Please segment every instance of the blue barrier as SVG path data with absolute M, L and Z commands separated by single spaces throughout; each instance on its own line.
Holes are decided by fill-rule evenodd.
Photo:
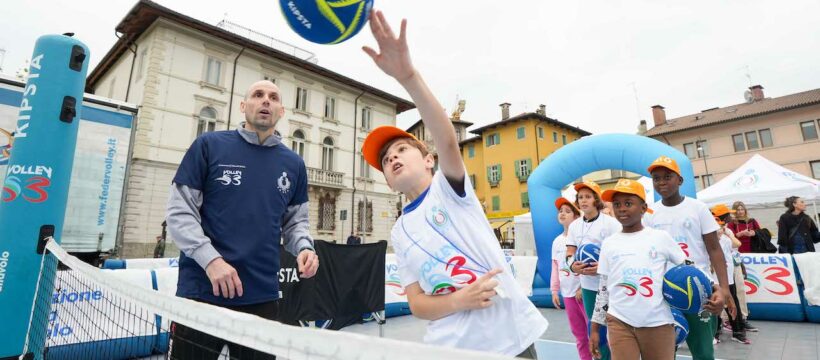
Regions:
M 531 174 L 527 183 L 532 215 L 532 220 L 538 259 L 538 271 L 543 279 L 549 279 L 551 271 L 551 247 L 553 239 L 564 230 L 556 220 L 557 211 L 553 205 L 555 199 L 561 196 L 560 192 L 563 187 L 589 173 L 600 170 L 613 169 L 625 170 L 639 174 L 648 175 L 646 169 L 654 160 L 663 155 L 670 157 L 678 163 L 685 181 L 680 189 L 681 194 L 692 197 L 696 196 L 694 181 L 694 174 L 691 163 L 686 155 L 670 146 L 648 137 L 624 134 L 604 134 L 585 137 L 564 146 L 547 157 Z

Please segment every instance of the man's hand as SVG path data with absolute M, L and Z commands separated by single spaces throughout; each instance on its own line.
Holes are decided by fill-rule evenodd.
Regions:
M 297 261 L 298 270 L 301 278 L 309 278 L 313 277 L 316 273 L 318 269 L 319 265 L 319 260 L 317 256 L 314 251 L 308 249 L 304 249 L 298 254 Z
M 503 271 L 499 269 L 494 269 L 479 277 L 476 281 L 456 291 L 453 295 L 453 303 L 458 311 L 478 309 L 482 309 L 490 307 L 493 303 L 490 299 L 498 293 L 494 290 L 500 283 L 493 277 Z
M 552 296 L 552 302 L 555 308 L 558 309 L 562 309 L 560 305 L 560 301 L 559 297 L 557 293 L 553 293 Z
M 236 296 L 241 297 L 243 294 L 243 288 L 242 283 L 235 268 L 228 264 L 223 258 L 219 257 L 211 261 L 206 268 L 206 273 L 211 283 L 214 296 L 220 296 L 232 299 Z
M 704 309 L 711 313 L 715 315 L 719 315 L 723 311 L 725 302 L 724 295 L 720 288 L 714 285 L 713 286 L 713 294 L 704 306 Z

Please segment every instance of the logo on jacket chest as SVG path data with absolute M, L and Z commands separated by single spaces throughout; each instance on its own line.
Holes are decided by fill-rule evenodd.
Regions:
M 282 175 L 278 178 L 277 182 L 277 186 L 280 192 L 284 194 L 288 193 L 291 187 L 291 181 L 290 181 L 286 172 L 282 172 Z

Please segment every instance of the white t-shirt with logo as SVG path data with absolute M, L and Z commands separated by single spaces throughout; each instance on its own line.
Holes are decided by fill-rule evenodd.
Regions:
M 734 270 L 734 266 L 732 258 L 732 242 L 727 232 L 731 232 L 731 230 L 725 227 L 723 233 L 719 233 L 719 241 L 721 249 L 723 253 L 726 266 L 729 285 L 734 285 L 734 278 L 733 274 Z M 718 283 L 718 279 L 717 275 L 714 271 L 711 275 L 712 275 L 712 280 L 716 283 Z
M 426 295 L 440 295 L 453 292 L 469 284 L 492 269 L 498 268 L 504 271 L 495 277 L 499 282 L 498 287 L 505 297 L 496 296 L 492 299 L 493 305 L 485 309 L 458 312 L 429 323 L 424 341 L 430 344 L 497 353 L 514 356 L 519 354 L 536 341 L 547 330 L 548 322 L 535 307 L 518 284 L 466 175 L 464 182 L 464 196 L 457 195 L 441 172 L 437 172 L 433 177 L 430 187 L 415 201 L 408 205 L 392 229 L 391 236 L 402 284 L 405 288 L 417 282 Z
M 602 213 L 599 213 L 598 217 L 592 221 L 586 221 L 582 216 L 571 223 L 568 229 L 567 242 L 567 246 L 574 246 L 578 248 L 583 245 L 589 243 L 593 243 L 600 246 L 604 240 L 611 235 L 622 231 L 622 225 L 612 217 Z M 595 275 L 581 275 L 581 288 L 597 292 L 599 284 L 599 276 Z
M 634 327 L 654 327 L 673 323 L 672 313 L 662 294 L 663 276 L 669 267 L 684 263 L 686 255 L 668 233 L 650 228 L 645 228 L 641 231 L 633 233 L 617 233 L 607 238 L 602 247 L 597 273 L 607 276 L 607 287 L 609 295 L 609 314 Z
M 702 236 L 719 230 L 719 226 L 710 211 L 707 205 L 701 201 L 687 197 L 678 205 L 670 207 L 664 206 L 660 200 L 650 207 L 655 211 L 652 215 L 644 219 L 647 224 L 655 229 L 663 230 L 670 234 L 694 265 L 706 274 L 710 274 L 710 259 Z
M 563 297 L 574 297 L 577 291 L 580 287 L 580 275 L 572 272 L 565 260 L 567 251 L 566 244 L 567 237 L 560 233 L 554 240 L 552 244 L 552 259 L 558 262 L 558 275 L 560 294 Z

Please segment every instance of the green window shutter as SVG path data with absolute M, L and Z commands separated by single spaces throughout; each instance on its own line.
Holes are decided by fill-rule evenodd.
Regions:
M 521 203 L 523 208 L 529 208 L 529 203 L 528 192 L 524 192 L 522 193 L 521 194 Z
M 525 137 L 525 129 L 524 127 L 521 127 L 517 128 L 517 138 L 520 139 L 524 139 Z
M 487 166 L 487 178 L 488 182 L 492 183 L 493 182 L 492 175 L 492 166 Z
M 490 136 L 486 137 L 485 138 L 485 146 L 488 147 L 490 146 Z
M 493 135 L 495 136 L 495 144 L 498 145 L 500 144 L 500 134 L 496 133 L 498 134 Z
M 526 160 L 526 164 L 528 173 L 528 177 L 530 173 L 531 175 L 533 171 L 534 170 L 532 166 L 532 162 L 530 158 L 529 158 L 527 159 Z
M 497 165 L 498 169 L 498 181 L 500 182 L 502 179 L 502 168 L 501 164 L 499 164 Z
M 492 210 L 495 211 L 499 211 L 500 207 L 500 197 L 498 196 L 493 196 L 492 201 Z
M 520 169 L 520 160 L 515 160 L 515 166 L 514 164 L 516 177 L 520 179 L 521 178 Z

